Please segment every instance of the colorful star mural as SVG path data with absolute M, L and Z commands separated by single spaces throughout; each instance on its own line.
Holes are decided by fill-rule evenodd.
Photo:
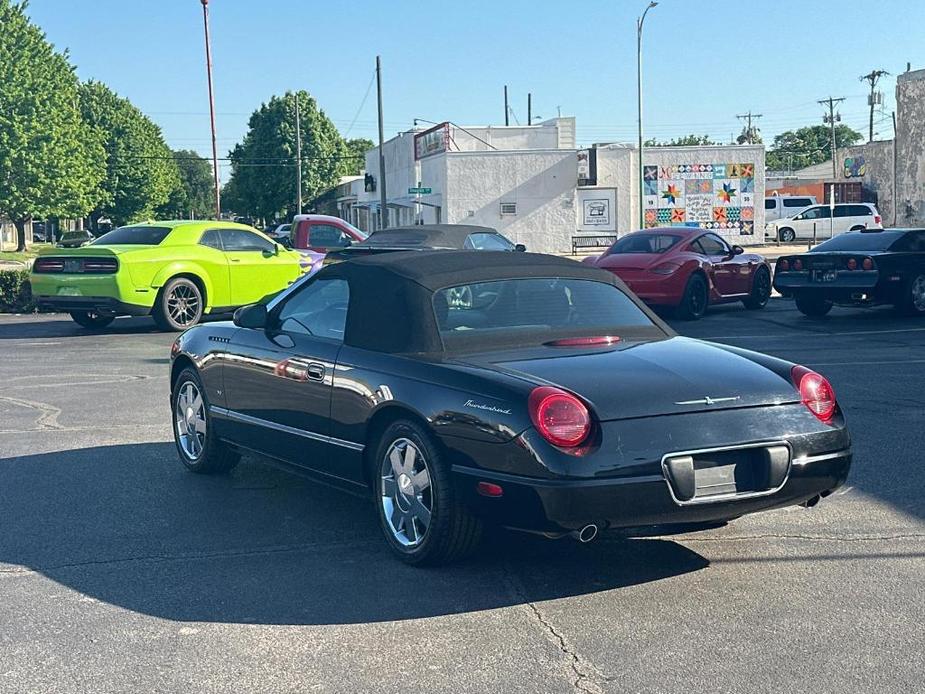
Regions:
M 675 205 L 678 199 L 681 195 L 679 187 L 674 184 L 669 184 L 665 191 L 662 192 L 661 197 L 671 205 Z
M 732 185 L 731 183 L 722 183 L 722 189 L 717 191 L 717 195 L 720 200 L 728 204 L 732 202 L 732 198 L 736 195 L 737 191 Z

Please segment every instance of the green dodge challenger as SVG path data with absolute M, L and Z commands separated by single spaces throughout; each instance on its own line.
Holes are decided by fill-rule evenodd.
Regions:
M 165 330 L 182 330 L 195 324 L 207 313 L 222 313 L 259 300 L 284 288 L 301 275 L 300 254 L 283 248 L 251 227 L 230 222 L 202 221 L 164 221 L 120 227 L 79 248 L 55 248 L 42 252 L 34 262 L 30 280 L 33 295 L 40 308 L 68 312 L 77 323 L 87 328 L 101 328 L 109 325 L 117 315 L 152 315 L 158 326 Z

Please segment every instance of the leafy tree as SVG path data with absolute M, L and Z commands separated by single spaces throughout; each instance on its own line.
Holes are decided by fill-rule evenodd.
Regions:
M 106 152 L 106 174 L 103 184 L 103 196 L 90 215 L 94 226 L 101 217 L 108 216 L 117 224 L 136 221 L 153 216 L 156 209 L 167 203 L 170 194 L 180 186 L 179 171 L 171 151 L 164 141 L 159 127 L 128 100 L 119 96 L 102 83 L 91 81 L 79 87 L 80 107 L 85 120 L 103 139 Z
M 310 95 L 305 90 L 295 93 L 287 92 L 283 97 L 275 96 L 253 113 L 249 121 L 249 129 L 244 138 L 229 154 L 233 172 L 229 182 L 235 197 L 236 211 L 271 220 L 293 208 L 296 200 L 296 169 L 295 99 L 299 98 L 302 164 L 302 198 L 309 201 L 332 186 L 350 169 L 347 146 L 335 127 Z
M 208 218 L 214 216 L 214 182 L 211 162 L 192 150 L 177 150 L 172 153 L 179 171 L 178 184 L 171 192 L 168 201 L 156 211 L 159 217 L 194 218 Z
M 0 0 L 0 145 L 0 213 L 16 225 L 18 250 L 25 250 L 25 226 L 29 219 L 51 216 L 76 217 L 84 215 L 97 201 L 103 172 L 102 164 L 104 153 L 100 141 L 82 120 L 77 106 L 78 80 L 65 54 L 56 52 L 39 28 L 30 22 L 25 14 L 26 4 Z
M 355 138 L 346 141 L 347 152 L 349 157 L 345 162 L 345 166 L 344 175 L 358 175 L 365 167 L 365 154 L 375 146 L 373 142 L 366 138 Z
M 646 141 L 645 146 L 649 147 L 688 146 L 708 146 L 721 144 L 710 139 L 708 135 L 700 135 L 691 134 L 668 141 L 660 141 L 653 139 Z
M 792 170 L 802 168 L 823 162 L 831 158 L 831 133 L 830 126 L 820 124 L 782 133 L 775 137 L 766 158 L 767 168 L 773 170 Z M 850 146 L 863 140 L 863 135 L 844 124 L 838 124 L 835 129 L 837 147 Z

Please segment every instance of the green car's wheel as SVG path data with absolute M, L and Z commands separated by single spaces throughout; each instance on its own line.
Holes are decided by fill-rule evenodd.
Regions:
M 95 311 L 73 311 L 69 314 L 74 321 L 83 327 L 91 329 L 101 329 L 106 327 L 114 321 L 115 315 L 102 314 Z
M 178 277 L 172 279 L 165 284 L 158 296 L 152 314 L 156 323 L 160 329 L 168 331 L 180 331 L 190 327 L 199 322 L 203 315 L 204 305 L 202 293 L 197 285 L 192 281 L 184 277 Z

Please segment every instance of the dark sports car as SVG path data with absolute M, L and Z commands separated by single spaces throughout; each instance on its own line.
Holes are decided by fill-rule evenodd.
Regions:
M 182 464 L 194 472 L 222 471 L 235 465 L 242 451 L 259 453 L 280 466 L 316 475 L 331 483 L 372 490 L 385 538 L 398 556 L 411 563 L 448 562 L 474 548 L 485 523 L 589 541 L 602 529 L 675 524 L 703 527 L 757 511 L 802 503 L 811 505 L 845 482 L 852 457 L 844 417 L 827 380 L 809 369 L 759 354 L 677 336 L 611 273 L 543 254 L 463 252 L 394 253 L 363 257 L 330 266 L 298 282 L 267 303 L 238 309 L 234 323 L 208 323 L 183 332 L 172 348 L 171 401 L 176 442 Z
M 515 244 L 494 229 L 489 227 L 461 224 L 430 224 L 388 228 L 376 231 L 363 241 L 328 253 L 323 264 L 329 264 L 360 256 L 399 251 L 446 250 L 515 251 L 525 251 L 526 247 L 521 244 Z
M 773 286 L 784 296 L 793 297 L 799 310 L 809 317 L 821 317 L 828 313 L 833 305 L 864 306 L 891 304 L 909 315 L 925 315 L 925 229 L 872 229 L 842 234 L 820 244 L 805 254 L 783 256 L 777 260 Z

